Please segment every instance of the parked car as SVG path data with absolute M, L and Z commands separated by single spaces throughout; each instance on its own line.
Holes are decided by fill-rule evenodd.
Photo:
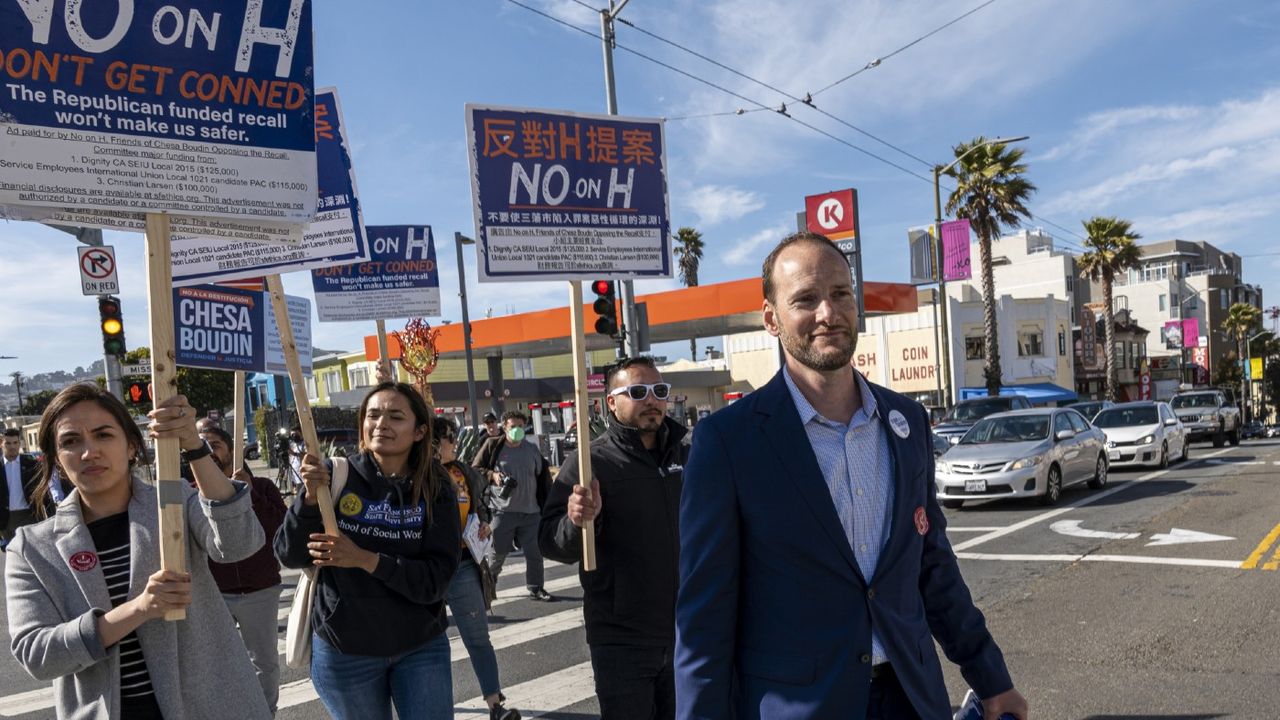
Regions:
M 1101 411 L 1114 406 L 1114 402 L 1107 400 L 1086 400 L 1066 405 L 1078 412 L 1088 420 L 1092 421 L 1095 416 Z
M 1265 437 L 1270 438 L 1280 437 L 1280 425 L 1276 424 L 1266 426 Z
M 1174 457 L 1185 462 L 1190 454 L 1186 428 L 1165 402 L 1138 401 L 1119 404 L 1101 412 L 1094 418 L 1094 425 L 1103 430 L 1107 439 L 1108 461 L 1112 467 L 1127 465 L 1152 465 L 1165 468 Z
M 1036 497 L 1044 505 L 1056 504 L 1064 488 L 1084 482 L 1093 488 L 1101 488 L 1107 483 L 1108 463 L 1104 444 L 1106 435 L 1071 408 L 1044 408 L 998 413 L 980 420 L 949 450 L 938 460 L 935 481 L 938 499 L 945 508 L 959 508 L 968 500 L 1005 498 Z
M 1254 439 L 1266 437 L 1266 429 L 1262 422 L 1254 421 L 1244 425 L 1241 431 L 1241 439 Z
M 1170 406 L 1186 427 L 1191 441 L 1210 438 L 1214 447 L 1222 447 L 1228 439 L 1233 446 L 1239 444 L 1241 419 L 1240 409 L 1232 404 L 1229 398 L 1222 390 L 1214 388 L 1180 391 L 1170 400 Z
M 952 409 L 933 429 L 933 433 L 953 446 L 978 421 L 994 413 L 1031 408 L 1030 402 L 1023 395 L 1003 395 L 972 398 L 960 401 Z

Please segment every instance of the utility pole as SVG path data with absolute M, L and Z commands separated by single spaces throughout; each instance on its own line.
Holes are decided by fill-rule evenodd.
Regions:
M 476 388 L 473 364 L 473 355 L 465 272 L 462 246 L 474 244 L 474 240 L 455 231 L 455 244 L 457 256 L 458 271 L 464 340 L 465 359 L 467 370 L 467 382 L 469 406 L 471 415 L 470 425 L 475 426 L 479 425 Z
M 600 10 L 601 34 L 603 54 L 607 111 L 608 115 L 618 115 L 613 60 L 613 48 L 615 41 L 614 20 L 621 12 L 629 0 L 610 0 L 610 8 Z M 638 353 L 638 328 L 633 281 L 624 280 L 617 283 L 621 302 L 622 314 L 619 320 L 619 332 L 622 337 L 622 356 L 633 357 Z

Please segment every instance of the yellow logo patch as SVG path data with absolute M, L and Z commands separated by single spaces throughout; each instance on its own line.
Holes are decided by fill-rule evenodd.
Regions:
M 342 514 L 349 517 L 357 515 L 363 510 L 363 504 L 359 497 L 352 493 L 345 493 L 342 497 L 339 503 L 339 509 Z

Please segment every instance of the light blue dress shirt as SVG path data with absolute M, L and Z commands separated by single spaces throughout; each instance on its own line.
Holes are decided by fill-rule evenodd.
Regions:
M 894 491 L 892 457 L 875 397 L 861 374 L 851 368 L 860 389 L 862 402 L 847 425 L 827 419 L 817 412 L 799 389 L 784 366 L 784 379 L 822 472 L 839 518 L 864 578 L 870 583 L 874 575 L 879 554 L 887 537 Z M 873 623 L 872 632 L 872 663 L 879 664 L 888 660 Z

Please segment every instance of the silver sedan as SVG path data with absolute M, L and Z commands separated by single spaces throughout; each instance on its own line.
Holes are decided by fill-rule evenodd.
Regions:
M 945 508 L 960 508 L 967 500 L 1026 497 L 1036 497 L 1044 506 L 1059 502 L 1063 488 L 1085 482 L 1092 488 L 1102 488 L 1107 482 L 1108 465 L 1104 433 L 1071 408 L 1044 408 L 1000 413 L 983 419 L 967 432 L 959 442 L 938 459 L 935 481 L 938 499 Z

